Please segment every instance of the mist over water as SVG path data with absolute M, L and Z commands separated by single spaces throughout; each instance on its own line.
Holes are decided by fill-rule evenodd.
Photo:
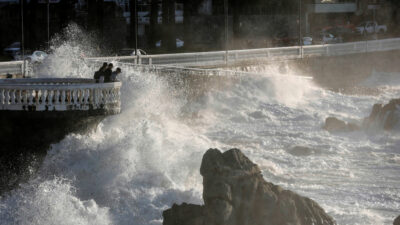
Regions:
M 372 105 L 378 102 L 385 103 L 400 94 L 400 85 L 396 82 L 397 76 L 376 72 L 362 85 L 379 89 L 379 95 L 369 96 L 346 95 L 322 89 L 316 86 L 311 79 L 297 76 L 297 72 L 272 66 L 247 75 L 220 78 L 210 77 L 204 80 L 200 92 L 193 91 L 199 84 L 184 82 L 186 78 L 178 74 L 163 77 L 121 64 L 122 72 L 122 113 L 105 119 L 97 129 L 86 135 L 70 134 L 61 142 L 53 145 L 36 176 L 19 188 L 0 198 L 0 224 L 162 224 L 161 212 L 175 203 L 187 202 L 202 204 L 202 180 L 199 169 L 203 153 L 209 148 L 231 149 L 240 148 L 251 160 L 259 165 L 266 180 L 314 199 L 340 224 L 391 224 L 400 211 L 400 154 L 399 150 L 400 138 L 398 133 L 388 133 L 379 128 L 363 131 L 344 133 L 328 133 L 321 128 L 326 117 L 333 116 L 349 121 L 356 122 L 369 115 Z M 76 52 L 80 52 L 80 45 L 70 42 L 63 42 L 50 57 L 48 66 L 37 71 L 48 71 L 47 75 L 91 78 L 95 67 L 91 64 L 75 58 Z M 225 85 L 215 85 L 214 78 Z

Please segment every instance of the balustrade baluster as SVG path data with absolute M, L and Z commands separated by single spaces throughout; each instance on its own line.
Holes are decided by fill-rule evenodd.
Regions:
M 102 89 L 101 92 L 102 93 L 101 100 L 101 104 L 105 104 L 106 100 L 105 102 L 106 98 L 106 90 Z
M 40 95 L 41 105 L 45 105 L 46 103 L 46 99 L 48 95 L 48 91 L 46 90 L 40 90 Z
M 94 90 L 95 89 L 91 88 L 89 90 L 88 88 L 89 94 L 88 99 L 88 103 L 93 105 L 94 103 Z
M 105 89 L 104 92 L 104 104 L 107 104 L 108 102 L 109 95 L 108 90 L 109 89 Z
M 54 97 L 54 90 L 48 90 L 47 92 L 48 92 L 47 99 L 47 103 L 50 107 L 51 106 L 53 105 Z
M 22 90 L 22 94 L 21 92 L 22 96 L 22 102 L 25 104 L 29 103 L 28 102 L 28 97 L 27 90 Z
M 15 104 L 16 96 L 15 94 L 16 90 L 14 89 L 12 89 L 10 94 L 11 96 L 10 95 L 11 100 L 10 98 L 10 104 L 13 105 Z
M 3 104 L 9 105 L 10 98 L 9 94 L 10 90 L 8 89 L 6 89 L 5 92 L 5 103 Z
M 77 90 L 73 89 L 72 91 L 71 89 L 72 95 L 73 104 L 76 104 L 77 102 Z
M 87 89 L 85 89 L 85 104 L 90 104 L 90 97 L 91 93 L 89 88 Z
M 116 89 L 114 88 L 111 90 L 112 94 L 112 101 L 114 104 L 116 97 Z
M 55 105 L 59 105 L 61 99 L 60 98 L 60 91 L 58 90 L 54 90 L 55 92 Z
M 40 98 L 38 97 L 40 97 L 39 94 L 39 90 L 35 90 L 35 104 L 38 105 L 39 105 Z
M 80 104 L 83 105 L 85 104 L 84 100 L 85 96 L 85 89 L 81 89 L 79 90 L 80 94 L 80 98 L 79 101 L 80 99 Z
M 64 105 L 65 105 L 66 99 L 67 96 L 65 95 L 67 94 L 66 91 L 67 90 L 62 90 L 61 95 L 61 104 Z
M 70 95 L 72 95 L 71 90 L 66 90 L 67 100 L 67 104 L 70 105 L 71 103 L 72 96 Z
M 4 89 L 0 89 L 0 104 L 3 105 L 4 103 Z
M 34 103 L 33 100 L 34 100 L 33 97 L 34 97 L 33 94 L 34 90 L 28 90 L 28 105 L 32 105 Z
M 20 89 L 17 90 L 16 102 L 17 104 L 21 104 L 22 102 L 21 103 L 22 97 L 22 92 L 21 94 L 22 90 Z
M 97 108 L 100 103 L 101 98 L 101 94 L 100 90 L 96 88 L 95 90 L 96 94 L 96 106 Z
M 105 103 L 106 105 L 109 101 L 110 95 L 109 90 L 110 89 L 106 89 L 105 92 L 106 92 Z

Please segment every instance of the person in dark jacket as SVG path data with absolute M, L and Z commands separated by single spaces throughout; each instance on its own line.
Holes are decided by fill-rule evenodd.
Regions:
M 104 73 L 106 69 L 108 64 L 105 61 L 102 66 L 99 70 L 95 72 L 94 77 L 94 78 L 96 81 L 96 83 L 98 83 L 101 76 L 104 76 Z
M 108 66 L 104 73 L 104 82 L 111 82 L 111 78 L 113 65 L 111 62 L 109 65 L 108 63 Z

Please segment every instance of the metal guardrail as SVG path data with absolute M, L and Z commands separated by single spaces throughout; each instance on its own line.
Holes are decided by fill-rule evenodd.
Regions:
M 13 74 L 21 74 L 23 70 L 23 61 L 12 61 L 10 62 L 0 62 L 0 75 Z
M 102 57 L 93 57 L 85 58 L 85 60 L 97 62 L 104 62 L 117 61 L 121 63 L 128 63 L 138 65 L 163 65 L 183 67 L 215 67 L 223 65 L 227 63 L 230 65 L 243 62 L 254 61 L 268 61 L 294 59 L 305 57 L 332 56 L 384 51 L 400 50 L 400 38 L 390 39 L 374 40 L 334 44 L 286 47 L 254 49 L 222 51 L 204 52 L 182 53 L 132 56 Z M 23 61 L 16 61 L 14 62 L 0 62 L 0 74 L 21 74 Z M 29 67 L 27 65 L 26 69 L 28 72 L 25 74 L 29 75 Z
M 100 57 L 86 58 L 87 60 L 100 61 L 114 61 L 144 65 L 174 65 L 190 67 L 213 66 L 223 65 L 227 62 L 231 64 L 255 60 L 283 60 L 300 58 L 305 57 L 332 56 L 384 51 L 395 50 L 400 50 L 400 38 L 374 40 L 334 44 L 286 47 L 270 48 L 238 50 L 231 50 L 227 53 L 224 51 L 185 53 L 150 55 L 106 57 Z

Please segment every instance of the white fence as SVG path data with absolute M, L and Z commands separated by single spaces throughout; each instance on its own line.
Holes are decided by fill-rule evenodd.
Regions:
M 33 111 L 61 111 L 84 110 L 104 110 L 108 114 L 115 114 L 120 112 L 120 92 L 121 82 L 103 83 L 96 83 L 91 79 L 0 79 L 0 110 Z
M 217 66 L 227 64 L 234 64 L 248 61 L 261 60 L 280 60 L 293 59 L 305 57 L 332 56 L 384 51 L 399 50 L 400 48 L 400 38 L 374 40 L 336 44 L 318 45 L 288 47 L 270 48 L 256 49 L 238 50 L 207 52 L 185 53 L 150 55 L 131 56 L 113 57 L 103 57 L 87 58 L 88 60 L 101 61 L 115 61 L 145 65 L 176 65 L 190 67 L 213 66 Z
M 254 49 L 222 51 L 206 52 L 183 53 L 150 55 L 131 56 L 103 57 L 99 57 L 85 58 L 89 61 L 106 62 L 116 61 L 120 62 L 141 65 L 163 65 L 185 67 L 217 67 L 227 64 L 231 65 L 244 62 L 268 61 L 294 59 L 305 57 L 332 56 L 384 51 L 400 50 L 400 38 L 394 38 L 392 39 L 374 40 L 336 44 L 318 45 L 286 47 Z M 18 74 L 22 74 L 22 61 L 16 62 L 8 62 L 0 63 L 0 74 L 4 73 Z M 26 76 L 31 75 L 27 73 Z
M 0 62 L 0 75 L 3 74 L 22 74 L 23 68 L 23 61 L 13 61 L 11 62 Z M 27 62 L 26 65 L 27 67 Z M 27 72 L 27 69 L 26 70 Z

